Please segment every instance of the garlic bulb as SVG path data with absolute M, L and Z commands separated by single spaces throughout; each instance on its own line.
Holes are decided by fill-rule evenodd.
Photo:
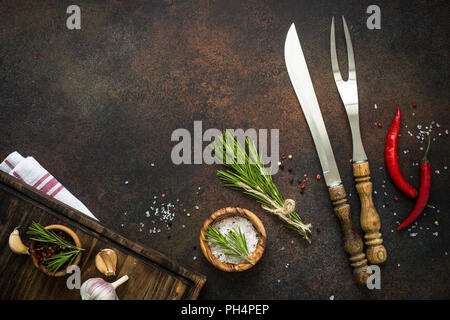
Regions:
M 95 259 L 95 263 L 98 270 L 102 273 L 107 276 L 110 276 L 115 275 L 116 268 L 117 262 L 117 255 L 115 251 L 111 249 L 103 249 L 96 255 Z
M 22 240 L 21 240 L 18 228 L 15 228 L 13 232 L 10 234 L 9 239 L 9 246 L 11 250 L 15 253 L 20 254 L 29 254 L 29 248 L 23 244 Z
M 92 278 L 85 281 L 82 285 L 80 289 L 80 293 L 83 300 L 119 300 L 115 290 L 118 286 L 122 284 L 128 280 L 128 276 L 124 274 L 124 276 L 112 283 L 107 282 L 101 278 Z

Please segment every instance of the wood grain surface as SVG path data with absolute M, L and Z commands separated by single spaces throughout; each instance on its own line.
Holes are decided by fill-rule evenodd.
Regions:
M 71 228 L 79 237 L 84 249 L 81 256 L 80 265 L 82 282 L 92 277 L 101 277 L 111 282 L 126 274 L 130 279 L 116 290 L 120 299 L 196 299 L 206 280 L 204 276 L 194 273 L 171 261 L 158 252 L 131 241 L 111 231 L 89 218 L 54 199 L 47 196 L 1 171 L 0 173 L 0 272 L 0 299 L 80 299 L 79 290 L 68 290 L 66 283 L 66 277 L 57 278 L 48 276 L 34 266 L 30 256 L 15 254 L 8 248 L 8 237 L 15 227 L 21 226 L 23 240 L 27 239 L 26 229 L 34 220 L 42 225 L 61 224 Z M 95 255 L 103 248 L 112 248 L 118 253 L 118 262 L 116 276 L 108 277 L 103 276 L 95 267 Z

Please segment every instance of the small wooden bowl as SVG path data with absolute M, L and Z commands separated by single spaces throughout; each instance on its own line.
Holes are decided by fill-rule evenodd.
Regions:
M 43 264 L 39 264 L 38 260 L 36 257 L 36 245 L 37 241 L 32 240 L 30 246 L 30 255 L 34 265 L 47 275 L 56 277 L 60 277 L 66 274 L 65 270 L 60 270 L 54 273 L 49 271 Z M 68 234 L 73 240 L 75 245 L 79 248 L 83 247 L 79 238 L 73 230 L 65 226 L 61 225 L 50 225 L 45 227 L 45 229 L 50 230 L 60 230 Z M 79 252 L 77 256 L 71 265 L 76 265 L 80 262 L 81 256 L 81 252 Z
M 200 246 L 204 255 L 208 261 L 218 269 L 228 272 L 238 272 L 246 270 L 252 267 L 260 260 L 264 251 L 266 242 L 266 232 L 262 223 L 258 217 L 250 211 L 246 209 L 233 207 L 227 207 L 214 212 L 209 218 L 205 220 L 200 233 Z M 233 216 L 240 216 L 246 218 L 252 223 L 257 233 L 258 239 L 258 243 L 255 250 L 249 258 L 249 260 L 253 262 L 253 264 L 245 262 L 237 264 L 222 262 L 217 259 L 211 251 L 208 242 L 204 241 L 205 237 L 204 233 L 208 229 L 209 225 L 213 224 L 216 222 Z

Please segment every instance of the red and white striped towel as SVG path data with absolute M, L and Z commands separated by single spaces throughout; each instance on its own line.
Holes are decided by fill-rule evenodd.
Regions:
M 28 184 L 54 198 L 76 209 L 90 217 L 96 220 L 98 220 L 90 211 L 87 207 L 72 194 L 60 183 L 32 157 L 23 158 L 18 152 L 14 152 L 9 155 L 6 158 L 0 165 L 0 170 L 5 172 Z

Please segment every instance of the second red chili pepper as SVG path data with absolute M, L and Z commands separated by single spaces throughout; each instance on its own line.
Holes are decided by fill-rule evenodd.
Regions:
M 397 227 L 397 230 L 401 230 L 409 225 L 417 219 L 423 211 L 428 201 L 430 192 L 431 184 L 431 167 L 429 161 L 427 157 L 430 145 L 430 136 L 428 136 L 428 145 L 424 157 L 421 161 L 420 168 L 420 186 L 418 198 L 416 202 L 415 207 L 406 220 Z
M 385 159 L 387 168 L 393 182 L 397 188 L 410 198 L 413 198 L 417 196 L 417 192 L 404 178 L 401 173 L 398 162 L 397 153 L 398 136 L 400 128 L 400 123 L 401 117 L 400 108 L 397 108 L 397 111 L 393 121 L 389 129 L 385 145 Z

